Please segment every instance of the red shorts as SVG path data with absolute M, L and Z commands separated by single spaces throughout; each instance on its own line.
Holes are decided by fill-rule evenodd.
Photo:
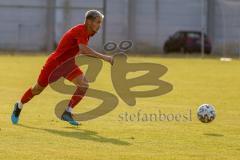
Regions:
M 75 60 L 74 58 L 67 61 L 61 63 L 55 59 L 51 57 L 49 57 L 41 70 L 40 74 L 38 78 L 38 84 L 42 86 L 42 87 L 46 87 L 49 84 L 56 81 L 60 78 L 63 77 L 71 81 L 76 77 L 83 74 L 82 70 L 75 64 Z

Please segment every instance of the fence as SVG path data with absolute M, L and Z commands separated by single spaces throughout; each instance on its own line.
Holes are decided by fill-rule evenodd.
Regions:
M 51 0 L 1 0 L 0 5 L 0 49 L 21 51 L 22 50 L 52 50 L 55 46 L 64 32 L 73 25 L 83 22 L 85 12 L 90 9 L 97 9 L 101 11 L 105 14 L 103 29 L 90 41 L 90 45 L 96 49 L 102 49 L 102 45 L 107 41 L 114 41 L 118 42 L 125 39 L 133 40 L 135 52 L 142 52 L 161 53 L 166 40 L 177 31 L 182 30 L 191 30 L 205 32 L 209 35 L 213 46 L 213 53 L 226 56 L 240 55 L 240 33 L 239 29 L 240 25 L 240 1 L 236 0 L 144 0 Z

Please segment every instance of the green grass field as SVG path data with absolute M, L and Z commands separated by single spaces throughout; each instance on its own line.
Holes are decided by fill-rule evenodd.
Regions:
M 170 70 L 160 78 L 172 84 L 174 88 L 171 92 L 163 96 L 148 98 L 138 98 L 136 106 L 131 107 L 126 104 L 119 98 L 119 104 L 113 111 L 103 116 L 96 119 L 84 122 L 78 127 L 72 127 L 66 123 L 58 120 L 54 113 L 55 105 L 62 99 L 70 98 L 70 95 L 64 95 L 53 90 L 49 87 L 41 94 L 24 106 L 19 125 L 12 125 L 10 119 L 13 104 L 18 100 L 27 88 L 33 85 L 46 58 L 44 55 L 31 56 L 27 55 L 16 56 L 6 55 L 0 55 L 0 74 L 1 74 L 0 85 L 0 159 L 24 160 L 28 159 L 67 160 L 65 159 L 78 160 L 102 160 L 112 160 L 116 159 L 131 160 L 147 159 L 156 160 L 217 160 L 224 159 L 235 160 L 240 158 L 240 71 L 240 60 L 234 60 L 231 62 L 222 62 L 217 58 L 208 58 L 202 59 L 194 57 L 165 57 L 161 58 L 157 57 L 141 57 L 135 56 L 129 57 L 129 62 L 146 62 L 163 64 Z M 124 113 L 134 114 L 140 111 L 148 114 L 162 112 L 168 114 L 187 114 L 192 110 L 192 119 L 187 121 L 129 121 L 121 120 L 119 116 Z M 105 63 L 103 69 L 97 78 L 95 83 L 90 84 L 90 87 L 110 92 L 117 95 L 113 88 L 110 75 L 110 65 Z M 217 115 L 216 119 L 210 124 L 204 124 L 199 122 L 196 117 L 196 110 L 199 105 L 204 103 L 209 103 L 214 105 L 216 109 Z M 92 98 L 85 97 L 83 101 L 76 107 L 75 112 L 84 112 L 93 109 L 99 102 Z

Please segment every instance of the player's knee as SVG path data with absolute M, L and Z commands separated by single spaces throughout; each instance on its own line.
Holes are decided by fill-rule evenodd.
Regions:
M 43 91 L 37 88 L 32 88 L 32 91 L 33 95 L 38 95 Z
M 83 89 L 81 90 L 86 90 L 90 87 L 89 86 L 88 82 L 83 82 L 82 84 L 81 82 L 78 86 L 81 88 Z
M 89 87 L 89 85 L 87 81 L 82 81 L 78 83 L 77 82 L 77 86 L 81 88 L 83 90 L 87 90 Z
M 84 82 L 83 85 L 83 87 L 87 90 L 89 87 L 89 83 L 88 82 Z
M 32 87 L 32 91 L 33 95 L 39 95 L 44 89 L 45 88 L 38 85 L 37 83 L 36 85 Z
M 72 81 L 77 87 L 83 88 L 81 89 L 83 90 L 87 90 L 89 88 L 89 84 L 87 79 L 85 77 L 81 78 L 83 77 L 79 78 L 79 77 L 75 79 Z

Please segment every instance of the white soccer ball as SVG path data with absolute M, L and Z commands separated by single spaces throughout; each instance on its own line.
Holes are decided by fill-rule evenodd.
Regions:
M 213 106 L 209 104 L 203 104 L 200 106 L 199 107 L 197 111 L 197 116 L 200 121 L 204 123 L 208 123 L 214 120 L 216 116 L 216 114 L 214 106 Z

